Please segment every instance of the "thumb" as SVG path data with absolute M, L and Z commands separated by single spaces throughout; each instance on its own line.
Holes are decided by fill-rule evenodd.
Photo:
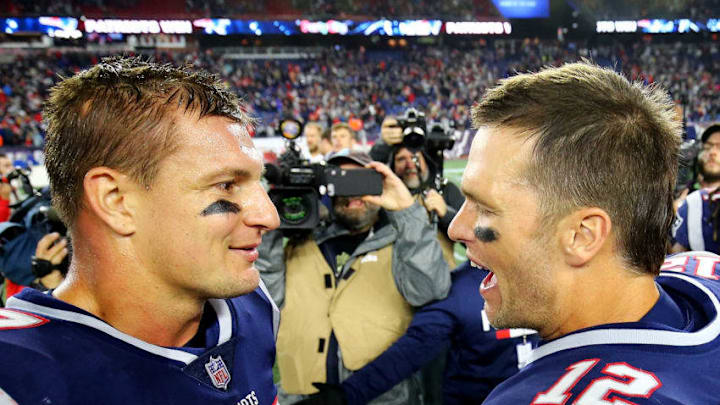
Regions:
M 380 196 L 369 195 L 361 196 L 361 200 L 368 203 L 374 204 L 380 206 L 382 206 L 382 200 Z

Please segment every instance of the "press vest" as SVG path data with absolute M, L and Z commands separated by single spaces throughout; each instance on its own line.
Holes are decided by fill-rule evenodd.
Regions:
M 309 394 L 317 391 L 310 383 L 326 381 L 326 360 L 328 344 L 333 331 L 338 342 L 344 366 L 350 370 L 360 369 L 381 354 L 405 332 L 412 318 L 412 309 L 397 289 L 392 272 L 392 244 L 356 257 L 348 270 L 337 280 L 317 245 L 312 239 L 296 245 L 288 246 L 286 250 L 286 292 L 277 343 L 277 356 L 282 386 L 285 391 L 292 394 Z

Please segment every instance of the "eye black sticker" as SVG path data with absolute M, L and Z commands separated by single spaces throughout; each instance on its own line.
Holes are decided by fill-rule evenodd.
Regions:
M 220 214 L 236 214 L 240 211 L 240 207 L 238 204 L 222 199 L 213 203 L 206 208 L 201 212 L 201 215 L 204 216 Z
M 477 226 L 474 231 L 474 233 L 477 239 L 482 242 L 487 243 L 496 241 L 499 237 L 498 232 L 491 228 Z

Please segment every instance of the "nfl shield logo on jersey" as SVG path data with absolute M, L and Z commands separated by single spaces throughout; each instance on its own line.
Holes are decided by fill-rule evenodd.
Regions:
M 213 384 L 217 388 L 227 390 L 228 385 L 231 378 L 229 371 L 221 357 L 219 355 L 216 357 L 211 356 L 209 360 L 205 365 L 205 368 Z

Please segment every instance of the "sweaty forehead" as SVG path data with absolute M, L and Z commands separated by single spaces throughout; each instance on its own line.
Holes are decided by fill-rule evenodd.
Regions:
M 255 148 L 247 126 L 223 117 L 206 117 L 199 120 L 179 120 L 178 125 L 178 135 L 181 139 L 180 144 L 180 151 L 186 150 L 183 154 L 190 158 L 194 156 L 202 157 L 207 161 L 217 161 L 235 158 L 248 159 L 262 166 L 262 154 Z

